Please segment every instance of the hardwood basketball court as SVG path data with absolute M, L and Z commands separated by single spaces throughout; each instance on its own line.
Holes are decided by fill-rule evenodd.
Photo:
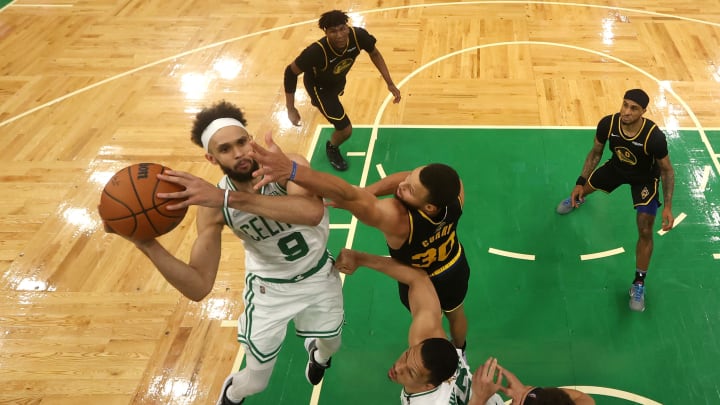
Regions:
M 406 0 L 344 2 L 98 1 L 14 1 L 0 10 L 0 166 L 0 266 L 2 270 L 0 316 L 0 402 L 27 404 L 203 404 L 215 402 L 223 379 L 239 361 L 233 321 L 242 311 L 243 252 L 240 242 L 227 231 L 220 271 L 213 293 L 199 304 L 183 298 L 129 242 L 103 232 L 96 210 L 101 188 L 114 171 L 135 162 L 157 162 L 216 181 L 220 174 L 189 141 L 190 122 L 198 109 L 224 98 L 245 108 L 250 131 L 260 136 L 271 129 L 284 150 L 308 153 L 328 137 L 316 129 L 325 122 L 308 101 L 300 84 L 296 97 L 304 126 L 292 127 L 285 116 L 282 70 L 305 46 L 322 36 L 316 18 L 333 7 L 351 12 L 353 24 L 364 26 L 373 34 L 404 99 L 397 106 L 390 103 L 385 85 L 367 56 L 361 56 L 350 73 L 343 101 L 356 128 L 351 151 L 364 152 L 375 129 L 378 135 L 372 155 L 354 157 L 345 178 L 357 184 L 378 179 L 374 164 L 381 163 L 389 173 L 439 159 L 459 167 L 468 191 L 463 243 L 474 245 L 470 360 L 476 365 L 492 354 L 528 384 L 602 387 L 640 396 L 619 399 L 594 392 L 597 403 L 718 403 L 718 289 L 717 195 L 720 89 L 720 6 L 717 2 L 639 1 L 619 6 L 614 2 L 467 1 L 441 2 Z M 634 225 L 626 191 L 594 196 L 581 215 L 560 218 L 551 213 L 555 201 L 568 191 L 591 144 L 592 128 L 602 116 L 618 110 L 625 89 L 642 86 L 653 98 L 646 115 L 667 130 L 676 176 L 675 215 L 686 213 L 685 221 L 665 236 L 658 236 L 648 283 L 648 311 L 631 315 L 619 290 L 631 280 Z M 354 398 L 395 405 L 400 391 L 382 378 L 388 366 L 405 343 L 407 315 L 397 301 L 391 281 L 360 274 L 346 281 L 347 326 L 342 347 L 315 400 L 302 374 L 306 358 L 300 342 L 290 333 L 268 391 L 247 404 L 353 403 Z M 353 247 L 382 252 L 376 230 L 349 227 L 350 215 L 334 212 L 331 250 L 336 253 L 352 233 Z M 193 208 L 183 223 L 160 241 L 184 260 L 195 237 Z M 490 142 L 478 127 L 530 127 Z M 576 255 L 624 246 L 626 253 L 582 263 Z M 488 253 L 489 248 L 538 255 L 533 263 Z M 473 128 L 470 135 L 433 129 L 444 126 Z M 316 167 L 330 170 L 322 153 L 313 153 Z M 370 287 L 372 306 L 362 300 Z

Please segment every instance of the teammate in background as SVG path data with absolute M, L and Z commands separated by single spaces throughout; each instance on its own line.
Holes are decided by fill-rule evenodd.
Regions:
M 603 117 L 598 123 L 593 146 L 586 158 L 583 167 L 569 198 L 562 201 L 556 208 L 557 213 L 566 214 L 572 211 L 585 201 L 585 197 L 597 190 L 610 193 L 622 184 L 629 184 L 634 205 L 637 213 L 636 220 L 639 236 L 636 247 L 636 265 L 635 276 L 630 289 L 629 308 L 634 311 L 645 311 L 645 281 L 653 249 L 653 227 L 657 210 L 660 205 L 658 183 L 661 178 L 665 206 L 662 211 L 662 229 L 668 231 L 673 227 L 672 201 L 674 186 L 674 171 L 670 161 L 665 134 L 657 126 L 654 122 L 643 117 L 650 98 L 642 89 L 632 89 L 625 92 L 620 112 Z M 612 156 L 606 163 L 596 169 L 603 152 L 604 146 L 608 141 Z
M 341 283 L 338 272 L 332 266 L 333 260 L 326 248 L 329 231 L 328 211 L 319 197 L 291 182 L 274 182 L 266 184 L 258 192 L 252 187 L 259 181 L 251 175 L 259 166 L 249 155 L 251 137 L 245 128 L 246 122 L 242 112 L 233 104 L 223 101 L 197 113 L 191 136 L 192 142 L 204 148 L 206 159 L 226 173 L 217 186 L 184 172 L 168 171 L 157 178 L 185 186 L 185 191 L 174 193 L 158 193 L 160 198 L 188 198 L 173 207 L 178 208 L 199 204 L 196 223 L 198 236 L 192 247 L 189 263 L 181 262 L 155 240 L 134 243 L 154 264 L 166 279 L 185 296 L 198 302 L 211 292 L 218 271 L 221 254 L 221 233 L 226 224 L 242 240 L 245 248 L 245 288 L 243 293 L 245 308 L 238 325 L 238 339 L 246 352 L 246 367 L 226 378 L 217 404 L 241 404 L 247 396 L 261 392 L 266 388 L 286 333 L 288 321 L 294 320 L 297 335 L 304 338 L 309 357 L 305 376 L 312 385 L 318 384 L 331 363 L 331 356 L 339 349 L 344 316 Z M 294 156 L 300 166 L 309 164 L 302 156 Z
M 347 170 L 348 166 L 338 147 L 352 135 L 352 125 L 339 98 L 343 94 L 347 75 L 361 50 L 365 50 L 385 81 L 389 91 L 394 95 L 394 103 L 398 103 L 401 98 L 400 92 L 393 82 L 383 57 L 375 45 L 377 40 L 363 28 L 348 26 L 348 15 L 338 9 L 323 13 L 319 20 L 319 28 L 324 31 L 325 37 L 309 45 L 286 69 L 284 75 L 284 85 L 288 118 L 295 126 L 300 124 L 300 115 L 294 104 L 298 74 L 304 73 L 303 81 L 311 102 L 335 128 L 330 140 L 326 144 L 326 154 L 332 166 L 339 171 Z
M 464 200 L 462 184 L 457 173 L 447 165 L 435 163 L 419 167 L 410 172 L 396 173 L 365 189 L 355 187 L 338 177 L 299 165 L 283 154 L 268 135 L 265 140 L 269 146 L 267 150 L 253 142 L 253 156 L 262 166 L 254 175 L 263 178 L 256 187 L 270 181 L 282 181 L 289 180 L 333 201 L 335 206 L 349 211 L 365 224 L 377 228 L 384 234 L 391 256 L 403 263 L 422 269 L 428 274 L 438 294 L 443 312 L 448 319 L 453 343 L 464 351 L 466 345 L 467 321 L 463 304 L 467 291 L 470 271 L 463 248 L 456 233 Z M 409 308 L 407 284 L 399 283 L 400 300 Z M 376 195 L 394 194 L 395 198 L 378 199 Z
M 523 385 L 516 376 L 500 366 L 495 358 L 489 358 L 473 375 L 461 351 L 446 339 L 441 323 L 441 311 L 438 298 L 427 274 L 418 269 L 407 266 L 394 259 L 343 248 L 334 267 L 346 274 L 353 274 L 360 265 L 373 269 L 409 286 L 409 298 L 412 320 L 408 335 L 409 348 L 404 352 L 388 371 L 388 378 L 404 387 L 400 397 L 402 405 L 444 405 L 457 404 L 480 405 L 500 405 L 504 403 L 498 391 L 513 399 L 513 404 L 594 405 L 594 400 L 586 394 L 572 389 L 530 387 Z M 503 379 L 507 380 L 507 386 L 503 386 Z

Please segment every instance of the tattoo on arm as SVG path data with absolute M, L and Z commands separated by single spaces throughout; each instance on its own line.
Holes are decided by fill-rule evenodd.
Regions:
M 669 170 L 663 170 L 661 174 L 663 193 L 663 198 L 666 205 L 670 206 L 672 202 L 673 193 L 674 189 L 674 171 L 671 167 Z
M 602 155 L 602 149 L 598 152 L 594 147 L 589 153 L 585 161 L 582 171 L 581 176 L 587 179 L 596 167 L 600 160 Z

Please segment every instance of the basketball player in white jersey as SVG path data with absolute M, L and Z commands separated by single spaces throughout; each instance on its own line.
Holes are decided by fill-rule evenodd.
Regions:
M 590 396 L 574 389 L 525 386 L 511 373 L 500 366 L 494 358 L 488 359 L 474 375 L 460 350 L 448 340 L 442 326 L 442 315 L 440 303 L 435 289 L 428 275 L 420 269 L 405 265 L 394 259 L 343 248 L 334 266 L 343 273 L 352 274 L 361 266 L 371 268 L 407 285 L 409 289 L 408 296 L 412 314 L 412 320 L 408 336 L 409 347 L 392 366 L 387 373 L 389 379 L 403 386 L 400 401 L 402 405 L 503 405 L 505 401 L 497 394 L 498 390 L 513 399 L 513 404 L 527 405 L 540 404 L 569 405 L 594 405 L 594 401 Z M 507 380 L 507 386 L 503 386 L 503 380 Z
M 187 190 L 177 193 L 158 193 L 159 198 L 186 198 L 173 208 L 197 205 L 197 237 L 192 248 L 189 263 L 181 262 L 155 240 L 134 243 L 148 257 L 171 284 L 191 300 L 200 301 L 211 292 L 218 271 L 221 252 L 221 233 L 226 224 L 244 243 L 246 268 L 244 298 L 245 309 L 239 320 L 238 339 L 246 352 L 246 367 L 230 375 L 225 382 L 217 404 L 242 404 L 245 398 L 266 388 L 286 333 L 288 322 L 293 319 L 297 335 L 304 338 L 309 357 L 305 373 L 309 382 L 314 385 L 320 382 L 333 354 L 339 349 L 344 318 L 341 281 L 326 246 L 329 234 L 328 213 L 321 199 L 292 182 L 269 183 L 256 192 L 253 187 L 257 181 L 251 174 L 259 167 L 248 155 L 251 137 L 245 128 L 246 121 L 241 110 L 231 103 L 222 101 L 198 113 L 192 129 L 191 140 L 205 149 L 205 157 L 211 163 L 220 167 L 225 174 L 216 187 L 199 178 L 184 172 L 168 171 L 159 179 L 183 185 Z M 295 156 L 299 164 L 310 165 L 302 156 Z

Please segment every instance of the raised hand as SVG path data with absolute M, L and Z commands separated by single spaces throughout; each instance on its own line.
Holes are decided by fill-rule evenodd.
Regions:
M 472 382 L 473 400 L 472 404 L 485 404 L 496 392 L 502 388 L 502 375 L 498 369 L 498 363 L 496 358 L 490 357 L 486 361 L 480 368 L 475 371 L 472 378 Z
M 267 133 L 265 137 L 265 142 L 268 148 L 264 148 L 255 142 L 251 141 L 252 150 L 249 154 L 261 167 L 253 173 L 253 177 L 261 177 L 261 179 L 254 187 L 256 190 L 267 184 L 273 182 L 284 182 L 289 179 L 293 169 L 294 162 L 289 159 L 283 152 L 278 145 L 274 143 L 271 133 Z
M 178 201 L 166 206 L 168 210 L 173 210 L 182 209 L 192 205 L 196 205 L 214 208 L 219 208 L 223 206 L 224 196 L 224 191 L 218 188 L 205 180 L 186 172 L 171 170 L 167 170 L 162 174 L 157 174 L 158 179 L 174 183 L 185 187 L 184 191 L 169 193 L 158 193 L 157 198 L 178 199 Z

